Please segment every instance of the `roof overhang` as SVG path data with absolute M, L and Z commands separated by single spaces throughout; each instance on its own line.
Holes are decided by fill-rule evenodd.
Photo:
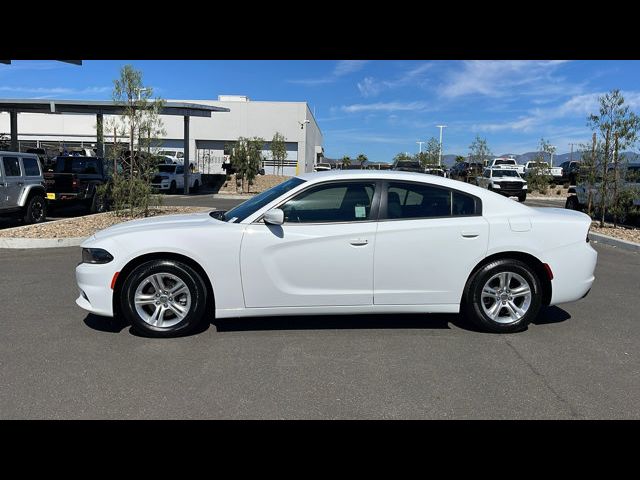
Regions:
M 89 101 L 67 100 L 25 99 L 0 99 L 0 111 L 26 113 L 45 113 L 52 114 L 61 113 L 122 115 L 127 110 L 120 104 L 110 101 Z M 181 102 L 165 102 L 164 106 L 160 112 L 161 115 L 173 115 L 195 117 L 211 117 L 212 112 L 230 112 L 229 108 Z

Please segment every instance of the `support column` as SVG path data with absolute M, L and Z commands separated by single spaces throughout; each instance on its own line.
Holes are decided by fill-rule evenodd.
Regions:
M 184 117 L 184 182 L 184 195 L 189 194 L 189 175 L 190 171 L 189 150 L 190 139 L 189 134 L 189 126 L 190 118 L 187 114 Z
M 97 143 L 96 148 L 97 146 L 97 157 L 104 158 L 104 136 L 103 117 L 103 113 L 98 113 L 96 116 Z
M 17 115 L 17 111 L 10 111 L 10 147 L 11 151 L 18 151 L 19 146 L 18 143 L 18 132 Z

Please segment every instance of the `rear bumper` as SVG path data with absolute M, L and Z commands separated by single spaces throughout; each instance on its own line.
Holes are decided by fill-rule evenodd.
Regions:
M 579 242 L 581 243 L 566 246 L 552 251 L 546 259 L 552 270 L 554 277 L 552 281 L 552 293 L 550 305 L 554 305 L 579 300 L 585 297 L 591 289 L 595 279 L 594 273 L 597 261 L 597 253 L 588 242 Z

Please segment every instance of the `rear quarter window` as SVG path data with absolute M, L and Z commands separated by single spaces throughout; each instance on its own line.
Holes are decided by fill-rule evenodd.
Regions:
M 41 175 L 39 163 L 38 159 L 30 158 L 23 158 L 22 160 L 24 171 L 26 176 L 36 177 Z

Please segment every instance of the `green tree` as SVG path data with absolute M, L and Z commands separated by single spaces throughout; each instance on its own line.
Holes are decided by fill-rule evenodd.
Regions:
M 160 112 L 165 104 L 161 98 L 153 98 L 153 88 L 143 86 L 142 72 L 134 69 L 131 65 L 125 65 L 120 72 L 120 77 L 114 80 L 112 96 L 114 102 L 123 108 L 123 113 L 111 121 L 107 130 L 113 129 L 115 140 L 111 155 L 118 155 L 123 163 L 124 171 L 120 172 L 118 166 L 118 157 L 114 157 L 114 168 L 111 185 L 105 188 L 111 190 L 116 210 L 122 212 L 127 206 L 132 216 L 139 210 L 147 217 L 150 205 L 159 203 L 159 198 L 151 193 L 150 178 L 154 173 L 155 165 L 151 154 L 151 148 L 158 145 L 157 139 L 164 134 L 163 122 L 160 117 Z M 118 131 L 128 133 L 128 156 L 122 154 L 122 146 L 117 141 Z
M 367 156 L 361 153 L 357 156 L 356 161 L 360 164 L 360 168 L 363 169 L 364 167 L 365 162 L 368 160 Z
M 393 162 L 404 162 L 413 160 L 413 157 L 407 153 L 403 152 L 400 152 L 393 157 Z
M 599 191 L 600 195 L 599 204 L 600 226 L 604 226 L 604 221 L 608 202 L 612 207 L 614 218 L 614 225 L 617 224 L 620 209 L 619 188 L 621 180 L 620 171 L 621 163 L 619 153 L 635 143 L 640 129 L 640 118 L 635 113 L 631 112 L 628 105 L 624 105 L 624 97 L 619 89 L 615 89 L 598 98 L 599 110 L 598 114 L 591 114 L 588 118 L 588 124 L 594 132 L 599 133 L 602 143 L 601 154 L 599 160 L 599 166 L 601 181 Z
M 544 138 L 541 138 L 538 146 L 538 150 L 533 160 L 531 167 L 527 173 L 527 178 L 528 186 L 531 191 L 537 191 L 541 193 L 545 193 L 548 187 L 550 179 L 548 169 L 545 165 L 546 159 L 553 153 L 554 149 Z
M 277 131 L 273 137 L 271 141 L 271 156 L 274 163 L 274 173 L 282 174 L 282 166 L 287 156 L 286 144 L 285 143 L 285 137 Z
M 425 149 L 420 156 L 419 160 L 422 166 L 425 167 L 429 165 L 438 165 L 440 158 L 440 144 L 438 139 L 432 136 L 428 141 Z
M 343 156 L 342 160 L 342 164 L 343 168 L 347 168 L 351 166 L 351 158 L 348 156 Z
M 487 144 L 486 139 L 477 135 L 469 148 L 469 153 L 468 158 L 469 162 L 475 162 L 480 163 L 485 167 L 493 157 L 493 155 Z
M 250 139 L 243 137 L 239 137 L 235 143 L 231 151 L 230 160 L 232 166 L 236 172 L 236 186 L 240 184 L 242 193 L 246 190 L 249 193 L 249 188 L 258 173 L 263 161 L 262 150 L 264 146 L 264 139 L 259 137 L 254 137 Z

